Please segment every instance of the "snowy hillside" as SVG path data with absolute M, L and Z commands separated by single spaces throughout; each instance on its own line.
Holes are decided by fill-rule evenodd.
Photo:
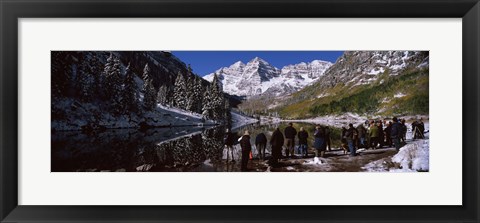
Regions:
M 366 85 L 371 84 L 378 80 L 382 74 L 388 74 L 388 76 L 395 76 L 399 74 L 407 68 L 413 68 L 428 67 L 429 59 L 428 52 L 422 51 L 346 51 L 336 62 L 336 63 L 327 70 L 320 84 L 323 87 L 329 87 L 340 82 L 349 86 Z
M 221 82 L 224 92 L 234 95 L 245 96 L 250 96 L 264 94 L 272 94 L 277 96 L 294 92 L 304 87 L 317 80 L 333 64 L 327 61 L 315 60 L 309 63 L 304 62 L 292 65 L 288 65 L 280 69 L 271 65 L 266 61 L 257 56 L 246 64 L 240 61 L 237 62 L 228 67 L 224 67 L 219 69 L 213 73 L 204 76 L 205 79 L 211 82 L 215 73 Z
M 137 128 L 144 129 L 154 127 L 174 126 L 226 124 L 230 122 L 229 112 L 230 108 L 229 101 L 217 85 L 211 84 L 193 73 L 191 68 L 169 53 L 158 51 L 152 52 L 134 51 L 108 52 L 97 51 L 53 51 L 52 56 L 52 101 L 51 114 L 53 131 L 71 130 L 83 130 L 87 132 L 98 130 L 124 128 Z
M 51 129 L 58 131 L 87 130 L 84 128 L 90 128 L 95 129 L 101 126 L 103 128 L 109 129 L 132 128 L 137 128 L 142 126 L 156 127 L 179 126 L 215 125 L 215 123 L 210 120 L 204 120 L 202 115 L 182 110 L 177 108 L 173 108 L 159 105 L 154 110 L 141 114 L 132 113 L 123 115 L 116 116 L 101 110 L 101 108 L 94 104 L 90 103 L 83 103 L 70 99 L 65 99 L 55 103 L 53 109 L 62 111 L 63 113 L 62 119 L 53 119 L 51 123 Z

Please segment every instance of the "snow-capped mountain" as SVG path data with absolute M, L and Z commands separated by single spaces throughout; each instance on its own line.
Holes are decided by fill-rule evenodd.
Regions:
M 399 74 L 403 71 L 408 68 L 416 67 L 420 68 L 425 66 L 428 67 L 428 52 L 424 51 L 347 51 L 337 60 L 335 64 L 326 71 L 324 76 L 319 84 L 323 87 L 332 87 L 341 82 L 348 86 L 365 85 L 373 83 L 378 79 L 381 74 L 386 74 L 390 76 L 395 76 Z
M 291 119 L 328 115 L 332 113 L 352 112 L 357 114 L 382 115 L 428 114 L 429 51 L 347 51 L 338 58 L 334 65 L 328 68 L 323 75 L 312 84 L 287 97 L 281 98 L 271 104 L 270 108 L 279 109 L 281 114 Z
M 279 69 L 273 66 L 266 61 L 256 56 L 246 64 L 240 61 L 237 62 L 228 67 L 221 68 L 214 72 L 203 77 L 205 79 L 211 82 L 216 73 L 222 85 L 223 91 L 229 94 L 243 96 L 251 96 L 265 94 L 273 94 L 277 96 L 294 92 L 308 85 L 318 79 L 333 64 L 327 61 L 315 60 L 309 63 L 304 62 L 297 64 L 284 66 L 283 68 Z

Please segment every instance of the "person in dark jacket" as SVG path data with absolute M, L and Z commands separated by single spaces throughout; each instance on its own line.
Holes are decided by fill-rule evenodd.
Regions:
M 327 126 L 325 126 L 325 135 L 326 145 L 327 149 L 325 150 L 330 151 L 331 149 L 331 138 L 330 134 L 331 132 L 329 127 Z
M 406 127 L 405 121 L 407 120 L 403 119 L 401 121 L 403 133 L 402 137 L 400 138 L 403 144 L 404 143 L 406 142 L 407 125 Z
M 255 143 L 255 144 L 259 154 L 259 158 L 263 160 L 265 159 L 265 152 L 267 141 L 267 139 L 264 133 L 260 133 L 256 136 Z
M 418 131 L 418 123 L 419 122 L 415 121 L 411 124 L 412 127 L 413 139 L 417 139 L 419 138 L 419 134 L 417 133 Z
M 284 142 L 284 138 L 279 128 L 276 128 L 271 137 L 270 142 L 272 149 L 272 156 L 270 161 L 270 165 L 273 166 L 277 165 L 279 160 L 281 157 L 282 145 L 283 147 Z
M 417 126 L 419 131 L 419 137 L 420 139 L 424 139 L 425 138 L 424 136 L 425 130 L 425 126 L 421 118 L 420 119 Z
M 244 134 L 241 138 L 240 140 L 240 144 L 242 151 L 242 152 L 241 171 L 245 171 L 249 170 L 247 168 L 249 157 L 251 150 L 250 136 L 248 130 L 246 130 Z
M 384 130 L 385 136 L 385 141 L 387 146 L 390 147 L 392 146 L 392 144 L 391 132 L 392 124 L 393 124 L 390 120 L 390 122 L 388 122 L 387 126 Z
M 358 141 L 358 146 L 356 147 L 360 148 L 361 147 L 366 148 L 366 136 L 367 130 L 364 126 L 363 124 L 359 124 L 357 127 L 358 136 L 359 140 Z
M 289 153 L 292 158 L 294 156 L 295 138 L 297 134 L 297 132 L 295 128 L 293 127 L 293 123 L 289 123 L 287 127 L 286 127 L 284 131 L 285 135 L 285 140 L 286 146 L 285 153 L 287 158 L 289 157 Z
M 402 125 L 398 121 L 396 117 L 394 117 L 392 126 L 391 133 L 392 140 L 394 144 L 397 151 L 399 150 L 401 146 L 400 141 L 401 136 L 402 138 L 403 129 Z
M 226 162 L 228 162 L 229 158 L 229 151 L 231 154 L 232 158 L 232 162 L 234 162 L 234 150 L 233 146 L 235 141 L 235 137 L 233 133 L 231 133 L 230 129 L 227 129 L 225 134 L 224 139 L 225 146 L 227 150 L 227 157 Z
M 355 141 L 358 136 L 358 131 L 354 128 L 352 123 L 350 123 L 345 135 L 346 140 L 350 151 L 350 156 L 356 156 L 356 149 L 354 141 Z
M 318 157 L 323 157 L 325 152 L 326 148 L 325 131 L 323 127 L 319 125 L 317 125 L 314 133 L 315 141 L 314 140 L 315 156 Z
M 381 121 L 378 121 L 377 125 L 378 127 L 379 133 L 378 140 L 380 149 L 381 148 L 385 145 L 385 137 L 384 132 L 383 125 Z
M 301 153 L 304 157 L 308 157 L 308 135 L 307 131 L 305 131 L 303 127 L 301 127 L 299 133 L 298 131 L 299 146 Z

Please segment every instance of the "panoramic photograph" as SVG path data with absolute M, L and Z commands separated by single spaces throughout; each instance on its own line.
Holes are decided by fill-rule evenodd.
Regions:
M 57 172 L 429 172 L 429 51 L 166 51 L 51 51 L 51 172 Z

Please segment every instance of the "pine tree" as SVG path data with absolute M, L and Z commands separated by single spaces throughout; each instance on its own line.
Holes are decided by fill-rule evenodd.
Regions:
M 175 81 L 174 88 L 174 96 L 173 94 L 174 106 L 175 106 L 182 109 L 186 109 L 187 103 L 187 91 L 185 79 L 181 73 L 178 73 L 177 77 Z
M 77 72 L 76 91 L 80 100 L 84 102 L 88 102 L 92 100 L 95 95 L 95 75 L 94 73 L 95 71 L 92 66 L 94 65 L 92 60 L 92 56 L 90 55 L 85 54 L 82 59 L 79 68 Z
M 122 105 L 121 101 L 122 87 L 123 83 L 120 68 L 120 60 L 112 55 L 107 59 L 107 63 L 104 70 L 105 76 L 105 83 L 104 87 L 106 92 L 107 99 L 110 103 L 112 110 L 115 114 L 121 114 Z
M 205 91 L 204 90 L 202 105 L 202 115 L 203 115 L 205 119 L 212 119 L 213 117 L 212 112 L 211 95 L 211 91 L 210 87 L 207 87 Z
M 53 51 L 51 54 L 51 92 L 53 97 L 67 97 L 67 91 L 70 87 L 70 83 L 72 82 L 72 67 L 69 61 L 69 56 L 65 52 L 61 52 Z
M 142 79 L 144 80 L 144 83 L 146 83 L 148 79 L 151 79 L 150 74 L 150 69 L 147 63 L 144 68 L 143 73 Z
M 93 76 L 93 80 L 92 93 L 95 97 L 99 97 L 102 93 L 102 81 L 103 83 L 102 76 L 102 68 L 103 66 L 96 53 L 92 54 L 90 58 L 89 65 L 90 70 L 89 71 Z
M 150 79 L 148 79 L 146 84 L 145 87 L 144 102 L 144 106 L 146 110 L 151 111 L 155 109 L 156 105 L 156 98 L 155 89 L 153 85 L 153 81 Z
M 161 104 L 162 105 L 168 105 L 169 101 L 168 100 L 168 89 L 166 85 L 162 85 L 159 89 L 158 93 L 157 94 L 157 103 Z
M 195 112 L 195 104 L 196 98 L 194 97 L 194 93 L 193 91 L 195 79 L 191 76 L 189 74 L 189 76 L 186 82 L 186 110 L 193 112 Z
M 143 88 L 144 98 L 143 100 L 145 109 L 149 111 L 151 111 L 155 109 L 156 105 L 156 91 L 153 85 L 153 81 L 150 75 L 150 69 L 148 65 L 149 64 L 146 64 L 143 71 L 143 77 L 144 83 Z
M 225 100 L 224 109 L 225 114 L 224 116 L 225 120 L 225 124 L 226 124 L 228 128 L 230 128 L 232 123 L 231 109 L 230 105 L 229 100 Z
M 103 73 L 102 84 L 103 89 L 102 91 L 102 95 L 104 99 L 109 100 L 111 95 L 111 93 L 109 92 L 111 84 L 111 83 L 108 82 L 109 77 L 112 72 L 114 64 L 114 60 L 112 52 L 109 57 L 108 56 L 102 75 Z
M 202 113 L 203 95 L 203 89 L 201 79 L 197 77 L 195 77 L 195 79 L 193 89 L 193 94 L 192 96 L 194 100 L 194 112 L 198 113 Z
M 211 106 L 213 119 L 217 121 L 223 122 L 225 119 L 225 110 L 224 112 L 225 106 L 225 101 L 223 92 L 221 89 L 220 84 L 218 80 L 218 78 L 216 74 L 214 74 L 214 76 L 213 80 L 211 84 Z
M 135 112 L 137 111 L 138 104 L 137 102 L 137 98 L 138 92 L 134 77 L 135 77 L 133 72 L 131 71 L 130 67 L 130 63 L 129 63 L 125 71 L 125 79 L 123 92 L 122 97 L 122 105 L 124 113 Z

